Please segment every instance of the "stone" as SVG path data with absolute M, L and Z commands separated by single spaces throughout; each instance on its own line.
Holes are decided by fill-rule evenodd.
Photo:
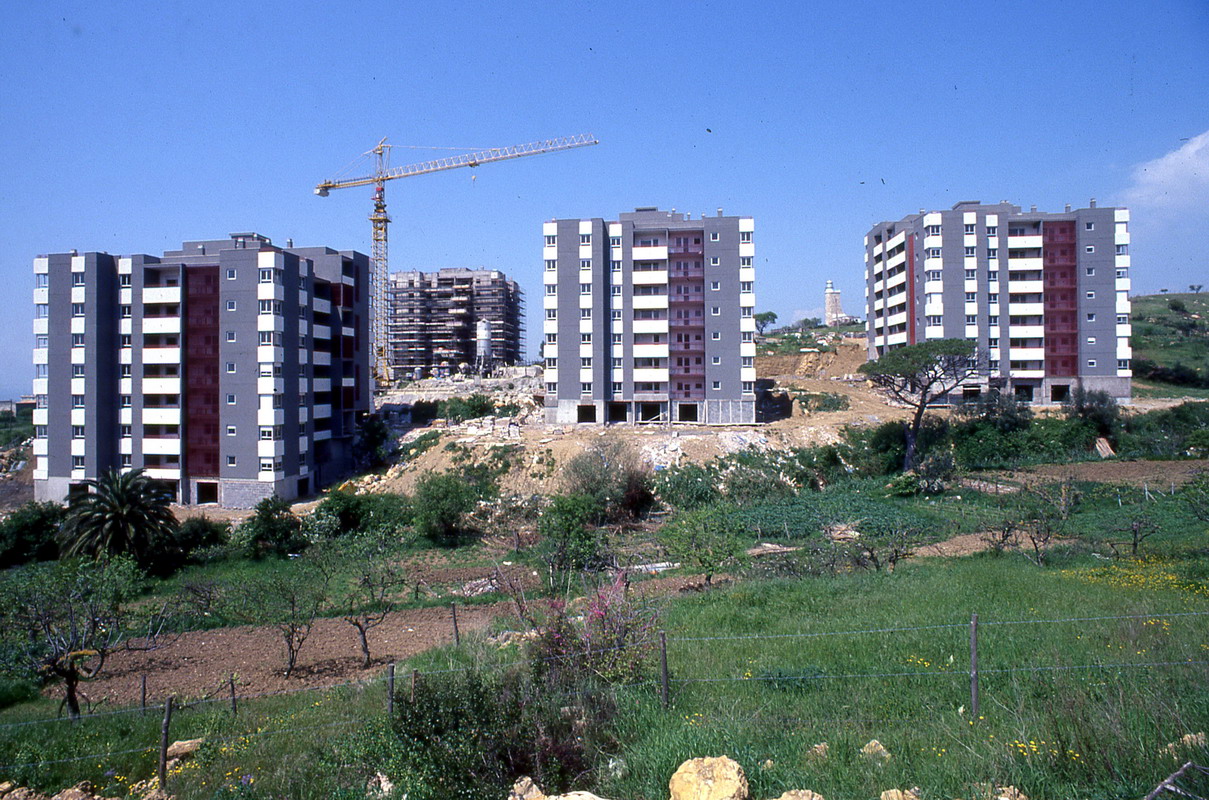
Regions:
M 47 796 L 27 787 L 19 787 L 4 796 L 4 800 L 50 800 Z
M 82 781 L 74 786 L 63 790 L 53 796 L 50 800 L 105 800 L 96 794 L 96 788 L 90 781 Z
M 0 783 L 0 797 L 3 797 L 16 788 L 15 782 L 9 781 L 5 781 L 2 783 Z
M 802 790 L 792 790 L 784 792 L 777 800 L 824 800 L 823 796 L 811 790 L 804 789 Z
M 1190 733 L 1185 735 L 1178 740 L 1167 744 L 1160 752 L 1166 754 L 1178 759 L 1181 751 L 1193 748 L 1202 748 L 1206 747 L 1207 740 L 1205 732 L 1199 732 L 1194 734 Z
M 824 760 L 828 758 L 829 754 L 829 745 L 825 742 L 814 744 L 807 752 L 807 758 L 810 760 Z
M 671 800 L 748 800 L 748 783 L 742 768 L 738 763 L 726 756 L 690 759 L 682 764 L 669 781 Z
M 509 796 L 508 800 L 545 800 L 546 796 L 537 785 L 530 777 L 526 776 L 517 780 L 513 786 Z
M 994 800 L 1029 800 L 1026 795 L 1015 787 L 1010 786 L 996 787 L 994 795 Z
M 903 790 L 895 789 L 884 791 L 880 795 L 880 800 L 920 800 L 914 789 Z
M 391 796 L 394 790 L 394 784 L 383 772 L 378 772 L 367 781 L 366 791 L 367 797 L 378 798 L 386 798 Z
M 167 760 L 177 760 L 189 757 L 195 753 L 205 741 L 204 737 L 195 739 L 175 741 L 167 748 Z
M 861 754 L 866 758 L 879 764 L 882 764 L 889 760 L 892 756 L 878 740 L 874 739 L 861 748 Z

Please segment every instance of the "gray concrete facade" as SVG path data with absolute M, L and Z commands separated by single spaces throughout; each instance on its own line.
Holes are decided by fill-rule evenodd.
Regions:
M 555 220 L 544 224 L 543 354 L 546 371 L 547 419 L 559 423 L 650 423 L 749 424 L 755 421 L 754 224 L 751 217 L 717 216 L 692 219 L 691 215 L 643 207 L 609 222 L 601 218 Z
M 368 351 L 368 258 L 360 253 L 319 248 L 279 248 L 259 234 L 247 233 L 220 240 L 185 242 L 180 250 L 118 257 L 102 253 L 60 254 L 35 258 L 35 444 L 35 494 L 39 500 L 60 500 L 106 470 L 142 468 L 169 487 L 179 502 L 246 507 L 275 494 L 291 500 L 345 476 L 352 467 L 352 440 L 358 416 L 370 410 Z
M 1060 402 L 1076 387 L 1105 391 L 1123 402 L 1131 397 L 1129 210 L 1097 207 L 1093 199 L 1089 207 L 1054 213 L 1026 211 L 1010 203 L 958 202 L 952 209 L 914 214 L 897 221 L 877 223 L 865 237 L 867 336 L 870 359 L 889 349 L 932 339 L 954 338 L 975 340 L 987 369 L 962 392 L 968 397 L 989 387 L 1009 391 L 1022 400 L 1041 403 Z

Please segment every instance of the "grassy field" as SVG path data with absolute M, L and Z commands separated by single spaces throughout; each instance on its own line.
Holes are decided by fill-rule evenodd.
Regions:
M 1162 367 L 1173 367 L 1177 364 L 1192 368 L 1203 374 L 1209 374 L 1209 293 L 1182 293 L 1141 296 L 1132 299 L 1132 331 L 1131 344 L 1135 361 L 1143 360 L 1153 362 Z

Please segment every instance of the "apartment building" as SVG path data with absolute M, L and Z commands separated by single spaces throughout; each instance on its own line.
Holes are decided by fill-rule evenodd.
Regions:
M 392 273 L 388 287 L 387 308 L 387 353 L 392 377 L 411 378 L 457 370 L 462 363 L 484 372 L 495 366 L 510 366 L 520 363 L 523 357 L 524 313 L 523 293 L 517 283 L 498 270 L 458 268 L 447 268 L 432 272 L 409 271 Z
M 275 494 L 291 500 L 345 476 L 353 466 L 352 439 L 358 416 L 370 408 L 368 349 L 368 256 L 321 247 L 279 248 L 257 233 L 237 233 L 224 240 L 185 242 L 180 250 L 151 255 L 116 256 L 101 252 L 51 254 L 34 259 L 34 478 L 36 499 L 62 501 L 107 470 L 141 468 L 172 491 L 178 502 L 246 507 Z
M 990 205 L 962 201 L 949 210 L 916 213 L 895 222 L 877 223 L 864 239 L 868 354 L 872 359 L 891 348 L 943 337 L 975 340 L 986 365 L 985 373 L 961 390 L 969 398 L 988 388 L 1011 391 L 1022 402 L 1062 402 L 1074 387 L 1104 391 L 1123 401 L 1131 396 L 1129 210 L 1124 208 L 1099 208 L 1093 199 L 1088 207 L 1055 213 L 1027 211 L 1006 202 Z
M 755 422 L 754 223 L 752 217 L 691 215 L 649 207 L 618 215 L 619 219 L 562 219 L 544 223 L 543 347 L 547 419 L 553 423 L 675 422 L 705 425 Z

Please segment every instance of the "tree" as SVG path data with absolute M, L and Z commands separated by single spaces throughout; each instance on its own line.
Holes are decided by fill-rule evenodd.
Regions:
M 590 497 L 596 502 L 599 521 L 641 517 L 654 502 L 649 471 L 643 465 L 633 449 L 623 440 L 613 437 L 606 437 L 570 459 L 563 468 L 561 481 L 565 493 Z
M 377 469 L 383 466 L 395 452 L 389 428 L 378 414 L 368 414 L 362 419 L 357 427 L 357 434 L 354 446 L 354 454 L 359 463 L 371 469 Z
M 1203 288 L 1203 284 L 1189 284 L 1189 290 L 1194 293 L 1199 294 Z
M 228 597 L 235 606 L 229 610 L 234 617 L 248 624 L 272 626 L 277 629 L 285 649 L 285 679 L 290 678 L 295 670 L 299 653 L 311 633 L 315 621 L 325 609 L 330 598 L 329 588 L 333 572 L 331 558 L 327 553 L 309 553 L 301 559 L 277 568 L 261 578 L 243 582 L 232 590 Z
M 389 540 L 381 534 L 360 536 L 350 554 L 355 571 L 353 591 L 346 596 L 342 618 L 357 630 L 363 658 L 363 667 L 368 668 L 372 662 L 368 641 L 368 632 L 384 622 L 387 617 L 397 606 L 395 594 L 404 588 L 407 582 L 407 575 L 402 565 L 391 559 Z
M 65 513 L 64 507 L 56 503 L 28 502 L 13 512 L 0 523 L 0 570 L 32 561 L 46 561 L 56 559 L 59 551 L 57 539 Z
M 926 409 L 932 404 L 975 374 L 979 365 L 975 343 L 967 340 L 944 339 L 929 341 L 888 350 L 876 360 L 861 365 L 860 370 L 877 388 L 914 409 L 912 418 L 905 429 L 905 446 L 904 471 L 911 471 L 916 466 L 916 444 Z
M 130 606 L 138 591 L 141 576 L 132 560 L 119 556 L 101 561 L 69 559 L 12 570 L 0 576 L 0 646 L 8 672 L 36 675 L 63 683 L 65 704 L 72 719 L 80 717 L 80 684 L 100 673 L 109 654 L 128 643 L 135 631 Z M 153 614 L 144 630 L 141 647 L 153 647 L 166 614 Z
M 301 535 L 301 521 L 292 512 L 289 502 L 275 495 L 257 502 L 253 516 L 244 521 L 236 531 L 237 537 L 250 556 L 257 559 L 269 554 L 281 556 L 304 549 L 307 543 Z
M 162 486 L 147 476 L 143 470 L 138 469 L 123 473 L 109 469 L 98 478 L 84 481 L 89 491 L 76 497 L 71 503 L 62 530 L 63 554 L 99 557 L 117 554 L 130 554 L 142 568 L 150 565 L 158 551 L 175 535 L 178 523 L 170 508 L 172 497 Z
M 775 312 L 764 312 L 756 313 L 753 318 L 758 332 L 763 335 L 766 328 L 776 323 L 778 316 Z
M 683 513 L 661 530 L 659 536 L 670 557 L 684 564 L 690 564 L 705 573 L 705 585 L 710 585 L 715 574 L 726 567 L 739 563 L 744 554 L 744 543 L 741 537 L 742 529 L 735 519 L 732 508 L 720 504 Z
M 1102 390 L 1084 390 L 1082 386 L 1076 386 L 1063 406 L 1067 418 L 1081 420 L 1094 427 L 1098 435 L 1113 440 L 1120 425 L 1120 409 L 1114 398 Z
M 551 590 L 557 589 L 563 576 L 569 576 L 573 571 L 602 566 L 602 538 L 597 528 L 600 518 L 599 505 L 594 498 L 581 494 L 556 495 L 539 519 L 538 528 L 541 535 L 541 546 L 542 556 L 547 566 Z
M 459 476 L 449 473 L 435 473 L 429 472 L 420 477 L 417 482 L 413 500 L 415 508 L 414 523 L 418 533 L 440 544 L 456 545 L 466 532 L 466 516 L 474 509 L 479 497 L 478 490 Z

